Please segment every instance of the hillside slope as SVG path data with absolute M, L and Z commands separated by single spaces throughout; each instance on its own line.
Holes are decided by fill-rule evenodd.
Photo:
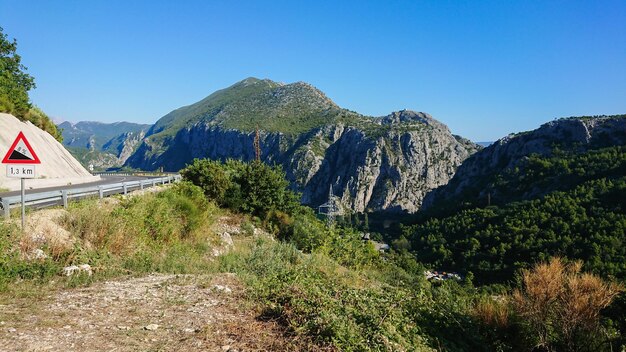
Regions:
M 575 173 L 584 173 L 584 171 L 569 170 L 567 179 L 548 179 L 548 173 L 557 171 L 542 170 L 538 159 L 545 158 L 577 155 L 606 147 L 626 145 L 626 115 L 614 115 L 616 116 L 575 117 L 557 120 L 547 123 L 532 131 L 513 134 L 499 140 L 467 159 L 459 168 L 449 183 L 430 193 L 425 199 L 424 208 L 447 208 L 449 212 L 465 205 L 465 207 L 503 204 L 514 201 L 532 199 L 556 190 L 563 190 L 576 186 L 579 182 L 572 182 Z M 584 170 L 585 165 L 578 166 Z
M 451 134 L 447 127 L 426 114 L 403 110 L 380 118 L 368 117 L 340 108 L 314 86 L 300 82 L 286 85 L 268 80 L 249 78 L 227 88 L 216 92 L 199 102 L 176 110 L 160 119 L 148 132 L 143 142 L 126 162 L 126 166 L 150 170 L 162 167 L 169 171 L 177 171 L 195 158 L 206 158 L 224 160 L 229 158 L 251 160 L 255 158 L 254 140 L 255 130 L 259 129 L 261 158 L 265 163 L 282 165 L 294 189 L 302 193 L 302 202 L 314 206 L 325 203 L 330 186 L 348 208 L 356 212 L 379 211 L 413 212 L 418 209 L 425 194 L 433 188 L 447 183 L 460 163 L 480 147 L 467 140 Z

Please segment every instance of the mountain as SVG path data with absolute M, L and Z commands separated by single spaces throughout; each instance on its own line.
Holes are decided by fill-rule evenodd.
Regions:
M 96 122 L 79 122 L 75 124 L 68 122 L 63 122 L 57 126 L 62 129 L 63 143 L 78 160 L 85 166 L 93 165 L 95 169 L 104 169 L 112 167 L 118 167 L 122 165 L 132 153 L 137 145 L 141 142 L 151 125 L 123 122 L 109 123 L 111 124 Z
M 347 208 L 357 212 L 376 211 L 414 212 L 419 208 L 425 193 L 448 182 L 459 164 L 480 147 L 468 140 L 451 134 L 447 127 L 427 114 L 404 110 L 382 117 L 369 117 L 339 107 L 322 92 L 309 84 L 301 82 L 284 84 L 265 79 L 248 78 L 225 89 L 215 92 L 197 103 L 177 109 L 164 116 L 149 129 L 144 140 L 124 165 L 152 171 L 160 167 L 170 171 L 177 171 L 195 158 L 208 158 L 216 160 L 235 159 L 251 160 L 255 158 L 254 140 L 258 129 L 262 161 L 282 165 L 294 189 L 302 193 L 302 202 L 316 206 L 326 201 L 330 186 Z
M 610 116 L 580 117 L 565 118 L 549 122 L 532 131 L 513 134 L 499 140 L 467 159 L 459 168 L 449 183 L 430 193 L 424 201 L 424 208 L 456 209 L 463 204 L 470 205 L 504 204 L 514 201 L 532 199 L 556 190 L 561 190 L 578 184 L 575 171 L 571 170 L 559 178 L 548 179 L 547 174 L 555 170 L 541 170 L 541 158 L 577 155 L 602 148 L 626 144 L 626 115 Z M 579 170 L 578 174 L 585 173 Z
M 557 256 L 584 262 L 584 271 L 591 271 L 601 276 L 626 280 L 626 247 L 624 243 L 626 231 L 626 115 L 568 118 L 550 122 L 533 131 L 511 135 L 476 153 L 463 162 L 450 182 L 427 195 L 422 212 L 418 214 L 416 224 L 403 227 L 403 241 L 420 262 L 448 271 L 472 272 L 478 283 L 500 283 L 513 280 L 516 273 L 538 261 Z

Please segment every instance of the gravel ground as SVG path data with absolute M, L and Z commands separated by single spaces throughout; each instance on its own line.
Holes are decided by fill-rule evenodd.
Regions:
M 42 299 L 25 298 L 5 300 L 0 307 L 0 351 L 233 351 L 286 351 L 299 350 L 285 334 L 282 328 L 274 322 L 257 320 L 255 310 L 243 299 L 243 288 L 233 274 L 220 274 L 215 276 L 155 275 L 96 283 L 90 287 L 60 290 Z

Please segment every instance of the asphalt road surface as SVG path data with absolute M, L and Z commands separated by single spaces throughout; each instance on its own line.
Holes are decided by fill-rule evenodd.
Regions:
M 31 189 L 28 188 L 28 181 L 26 181 L 26 194 L 38 193 L 77 188 L 96 186 L 126 182 L 136 181 L 148 179 L 152 178 L 156 178 L 158 176 L 123 176 L 101 175 L 101 181 L 79 184 L 60 186 L 43 188 Z M 4 197 L 17 196 L 21 194 L 21 191 L 13 191 L 7 192 L 0 193 L 0 198 Z

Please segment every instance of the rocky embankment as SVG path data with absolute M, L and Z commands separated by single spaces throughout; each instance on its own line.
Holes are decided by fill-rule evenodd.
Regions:
M 70 184 L 75 184 L 98 181 L 100 177 L 91 175 L 54 137 L 29 122 L 22 122 L 12 115 L 0 113 L 0 154 L 0 158 L 5 156 L 19 132 L 23 132 L 35 152 L 41 161 L 36 167 L 36 179 L 29 179 L 26 186 L 36 188 Z M 6 173 L 3 166 L 0 176 L 0 188 L 15 190 L 20 189 L 20 180 L 6 177 Z

